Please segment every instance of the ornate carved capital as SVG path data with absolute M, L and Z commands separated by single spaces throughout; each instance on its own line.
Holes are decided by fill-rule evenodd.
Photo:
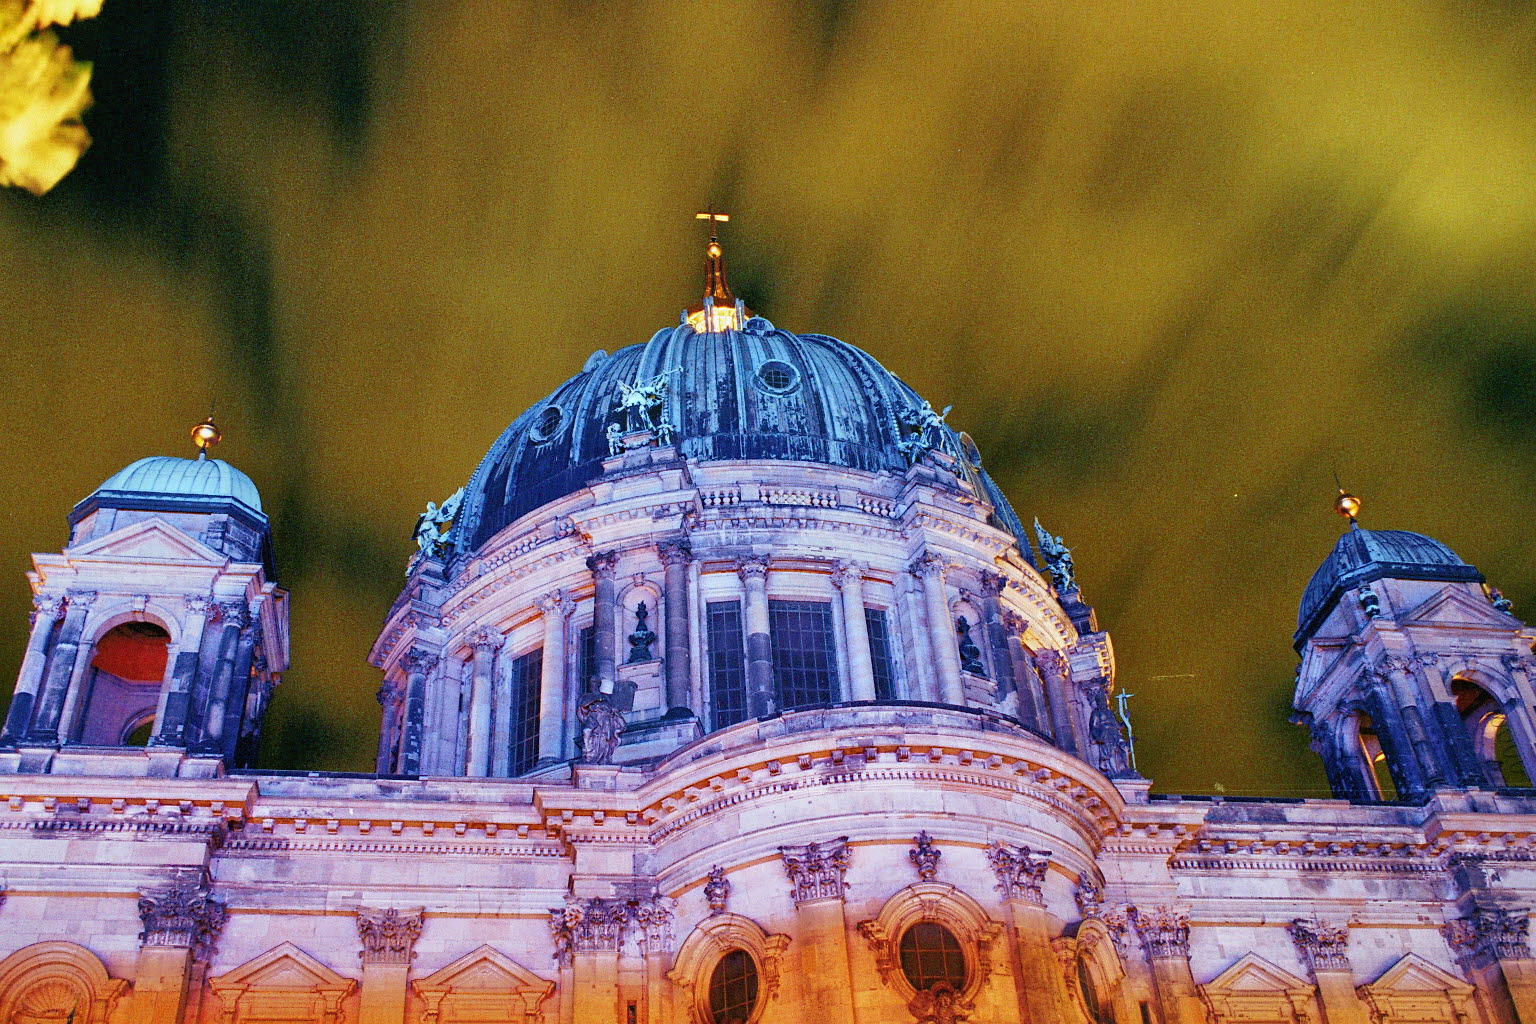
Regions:
M 1061 651 L 1051 648 L 1046 648 L 1036 651 L 1030 652 L 1038 670 L 1048 676 L 1058 678 L 1065 678 L 1069 670 L 1067 658 Z
M 642 956 L 662 956 L 668 951 L 672 941 L 672 928 L 676 899 L 656 893 L 631 902 L 633 919 L 639 930 L 638 943 Z
M 1287 926 L 1287 932 L 1297 949 L 1299 957 L 1313 972 L 1335 970 L 1348 971 L 1352 969 L 1347 950 L 1348 931 L 1345 925 L 1326 924 L 1314 919 L 1296 919 Z
M 1127 912 L 1130 921 L 1134 926 L 1149 959 L 1159 959 L 1188 958 L 1190 921 L 1188 910 L 1164 906 L 1157 906 L 1150 908 L 1129 907 Z
M 412 675 L 429 673 L 436 665 L 439 659 L 436 653 L 420 648 L 412 648 L 402 661 L 407 672 Z
M 501 647 L 505 639 L 503 635 L 488 627 L 482 627 L 471 631 L 465 638 L 466 645 L 478 651 L 484 649 L 495 651 Z
M 62 603 L 60 597 L 53 595 L 39 595 L 33 596 L 33 609 L 29 616 L 29 622 L 35 624 L 38 619 L 51 623 L 57 619 Z
M 842 899 L 846 885 L 845 876 L 849 860 L 848 837 L 841 837 L 829 842 L 808 844 L 801 846 L 781 846 L 780 851 L 787 874 L 793 885 L 793 898 L 797 904 L 824 899 Z
M 935 553 L 929 552 L 912 563 L 908 569 L 913 575 L 923 579 L 931 577 L 938 577 L 941 581 L 948 567 L 947 560 Z
M 768 556 L 749 556 L 737 560 L 735 564 L 736 571 L 743 581 L 747 582 L 753 579 L 766 580 L 769 564 Z
M 138 909 L 143 928 L 139 936 L 141 945 L 192 949 L 197 959 L 207 959 L 212 953 L 216 939 L 228 917 L 226 905 L 205 889 L 185 884 L 161 890 L 142 890 L 138 903 Z
M 404 696 L 404 685 L 397 680 L 385 680 L 381 685 L 376 694 L 376 698 L 380 705 L 387 709 L 393 708 Z
M 712 916 L 726 911 L 731 885 L 725 874 L 723 868 L 717 865 L 712 868 L 703 889 L 703 893 L 708 903 Z
M 634 899 L 566 896 L 566 906 L 550 909 L 550 926 L 554 942 L 556 959 L 567 963 L 573 955 L 587 953 L 618 953 L 630 928 L 638 929 L 637 939 L 642 956 L 665 955 L 671 942 L 673 915 L 677 900 L 654 892 Z
M 1123 957 L 1129 956 L 1133 950 L 1132 927 L 1128 906 L 1124 905 L 1102 906 L 1097 915 L 1109 930 L 1112 942 L 1119 954 Z
M 983 570 L 980 575 L 980 582 L 983 595 L 990 597 L 998 597 L 1005 591 L 1007 584 L 1007 578 L 1001 574 L 988 570 Z
M 539 597 L 535 603 L 537 610 L 543 615 L 548 616 L 569 617 L 575 609 L 575 604 L 567 594 L 562 590 L 557 589 L 549 594 Z
M 94 603 L 98 595 L 96 591 L 70 590 L 67 595 L 68 610 L 73 611 L 77 609 L 82 612 L 87 611 Z
M 612 579 L 618 562 L 618 553 L 612 551 L 595 553 L 586 560 L 586 564 L 596 577 Z
M 249 609 L 244 601 L 227 601 L 218 604 L 218 618 L 224 623 L 226 627 L 243 628 L 247 625 L 250 617 Z
M 996 842 L 988 853 L 988 859 L 999 880 L 997 888 L 1005 899 L 1020 899 L 1040 905 L 1044 905 L 1043 881 L 1049 866 L 1050 851 L 1036 851 L 1027 846 L 1011 847 Z
M 1518 669 L 1528 674 L 1536 673 L 1536 658 L 1527 655 L 1511 654 L 1500 655 L 1500 662 L 1507 672 L 1512 672 Z
M 1392 655 L 1384 658 L 1381 663 L 1383 669 L 1389 673 L 1396 673 L 1406 676 L 1412 676 L 1415 660 L 1412 656 L 1400 656 Z
M 1099 917 L 1104 905 L 1103 889 L 1087 875 L 1082 875 L 1074 891 L 1074 898 L 1081 916 L 1085 919 Z
M 183 602 L 186 612 L 195 616 L 206 616 L 212 604 L 211 598 L 207 595 L 200 595 L 188 594 L 183 596 Z
M 364 964 L 409 964 L 414 957 L 414 946 L 421 933 L 423 922 L 423 910 L 419 908 L 403 911 L 394 908 L 378 909 L 359 908 L 356 923 L 363 948 L 359 955 Z
M 921 831 L 913 840 L 915 848 L 909 851 L 909 858 L 923 881 L 931 881 L 936 877 L 937 867 L 943 852 L 933 846 L 932 837 L 925 831 Z
M 867 564 L 860 562 L 848 560 L 838 560 L 834 563 L 831 577 L 833 585 L 840 589 L 849 584 L 857 585 L 862 583 L 864 575 L 868 568 Z
M 1528 934 L 1530 914 L 1528 909 L 1511 910 L 1475 908 L 1468 917 L 1448 922 L 1441 931 L 1448 945 L 1454 953 L 1480 967 L 1496 961 L 1533 959 Z
M 658 543 L 657 548 L 659 558 L 664 566 L 679 566 L 686 565 L 692 558 L 691 544 L 686 540 L 672 540 Z

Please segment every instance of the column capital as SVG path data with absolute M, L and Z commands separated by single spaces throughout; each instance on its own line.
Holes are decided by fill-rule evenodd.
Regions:
M 1059 650 L 1052 648 L 1046 648 L 1036 651 L 1030 652 L 1036 666 L 1041 671 L 1048 674 L 1053 674 L 1063 678 L 1067 675 L 1069 667 L 1065 654 Z
M 499 649 L 504 641 L 503 635 L 488 627 L 480 627 L 469 632 L 466 636 L 464 641 L 465 645 L 477 651 L 484 649 L 493 650 Z
M 385 680 L 377 690 L 376 697 L 379 704 L 387 709 L 397 704 L 404 697 L 404 685 L 397 680 Z
M 206 616 L 213 602 L 210 596 L 205 594 L 185 594 L 183 598 L 183 606 L 188 614 Z
M 617 552 L 609 551 L 595 553 L 586 560 L 587 567 L 598 577 L 612 579 L 614 576 L 619 557 Z
M 688 540 L 683 539 L 658 542 L 657 547 L 659 559 L 666 566 L 677 566 L 687 564 L 692 558 L 691 546 Z
M 996 842 L 988 852 L 988 859 L 999 880 L 998 891 L 1006 899 L 1018 899 L 1044 906 L 1043 881 L 1049 866 L 1050 851 L 1034 850 L 1027 846 L 1011 847 Z
M 97 591 L 81 590 L 68 590 L 66 595 L 68 610 L 73 611 L 77 608 L 82 611 L 88 610 L 96 600 L 98 595 Z
M 990 570 L 983 570 L 980 574 L 981 589 L 984 596 L 997 597 L 1003 593 L 1007 586 L 1008 580 L 1004 575 Z
M 833 563 L 831 579 L 834 586 L 841 589 L 848 584 L 858 585 L 862 583 L 864 576 L 869 567 L 867 563 L 851 560 L 838 560 Z
M 1411 677 L 1413 672 L 1416 659 L 1412 656 L 1389 655 L 1382 660 L 1381 667 L 1388 673 L 1395 673 L 1407 677 Z
M 1461 959 L 1470 961 L 1473 966 L 1485 966 L 1495 961 L 1530 960 L 1532 956 L 1528 935 L 1530 913 L 1529 909 L 1508 909 L 1474 908 L 1467 917 L 1447 922 L 1441 931 L 1449 948 Z
M 437 653 L 421 648 L 412 648 L 401 661 L 409 674 L 427 674 L 437 665 L 439 658 Z
M 221 622 L 227 627 L 243 628 L 249 620 L 249 609 L 245 601 L 222 601 L 213 607 L 215 621 Z
M 562 590 L 558 589 L 535 600 L 535 606 L 541 614 L 547 617 L 556 616 L 563 619 L 568 617 L 574 612 L 575 604 L 569 596 Z
M 848 837 L 841 837 L 833 841 L 795 846 L 783 846 L 779 848 L 786 872 L 793 885 L 792 897 L 798 905 L 813 901 L 831 899 L 843 900 L 846 885 L 845 876 L 849 861 Z
M 1165 906 L 1145 908 L 1128 907 L 1128 915 L 1147 953 L 1150 960 L 1189 958 L 1189 945 L 1190 915 L 1186 909 Z
M 948 567 L 948 560 L 933 552 L 929 552 L 917 559 L 909 565 L 909 570 L 913 575 L 925 580 L 931 577 L 937 577 L 942 581 L 944 574 Z
M 1296 947 L 1300 959 L 1315 973 L 1319 971 L 1352 971 L 1347 948 L 1348 930 L 1346 925 L 1325 923 L 1315 919 L 1297 918 L 1290 923 L 1286 930 Z
M 767 556 L 758 556 L 754 555 L 738 559 L 735 564 L 736 571 L 744 582 L 752 579 L 765 580 L 769 566 L 769 560 Z
M 603 953 L 616 954 L 621 948 L 625 927 L 632 914 L 626 900 L 616 898 L 594 897 L 583 898 L 567 894 L 565 907 L 550 908 L 550 925 L 557 961 L 568 964 L 574 955 L 585 953 Z
M 63 600 L 57 595 L 46 595 L 38 594 L 33 596 L 32 603 L 32 610 L 29 615 L 29 623 L 35 624 L 40 618 L 50 623 L 57 619 Z
M 190 885 L 174 885 L 165 889 L 141 890 L 137 908 L 143 927 L 139 939 L 142 947 L 164 947 L 192 949 L 196 958 L 205 959 L 212 953 L 215 940 L 228 918 L 226 905 L 206 889 Z
M 376 909 L 358 908 L 356 926 L 363 948 L 359 955 L 363 964 L 408 965 L 415 956 L 414 946 L 421 933 L 423 921 L 423 908 L 402 911 L 395 908 Z

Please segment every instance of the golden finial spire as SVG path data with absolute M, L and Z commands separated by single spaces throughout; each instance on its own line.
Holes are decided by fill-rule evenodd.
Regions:
M 1353 526 L 1362 504 L 1359 498 L 1347 492 L 1340 486 L 1334 504 L 1334 508 L 1337 513 L 1347 518 Z
M 190 434 L 195 445 L 199 450 L 199 461 L 207 458 L 207 450 L 220 442 L 222 436 L 213 419 L 214 407 L 211 403 L 209 416 L 191 428 Z
M 716 224 L 729 222 L 730 215 L 716 212 L 712 209 L 696 213 L 696 219 L 709 221 L 710 235 L 706 251 L 706 265 L 705 284 L 702 301 L 687 310 L 688 323 L 697 331 L 704 333 L 741 328 L 745 317 L 750 314 L 733 296 L 727 281 L 723 252 L 716 231 Z

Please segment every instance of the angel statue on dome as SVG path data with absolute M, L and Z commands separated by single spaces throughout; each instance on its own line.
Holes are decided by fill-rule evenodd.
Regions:
M 623 417 L 629 430 L 656 430 L 659 422 L 658 414 L 663 404 L 667 387 L 667 378 L 676 370 L 663 373 L 632 385 L 622 380 L 614 382 L 620 394 L 616 404 L 616 412 Z

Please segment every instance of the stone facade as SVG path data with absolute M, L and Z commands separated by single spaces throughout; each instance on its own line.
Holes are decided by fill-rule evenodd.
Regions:
M 275 585 L 253 488 L 168 459 L 91 496 L 62 555 L 35 557 L 36 622 L 0 757 L 0 1023 L 545 1022 L 549 1024 L 788 1024 L 808 1020 L 1001 1024 L 1258 1022 L 1536 1024 L 1536 972 L 1527 931 L 1536 896 L 1536 792 L 1508 787 L 1495 739 L 1507 727 L 1517 758 L 1529 758 L 1531 633 L 1446 549 L 1375 534 L 1327 562 L 1304 603 L 1296 709 L 1328 764 L 1335 799 L 1267 800 L 1150 796 L 1114 711 L 1114 650 L 1073 580 L 1070 551 L 1041 530 L 1038 557 L 968 441 L 865 355 L 830 339 L 780 333 L 730 298 L 716 244 L 701 325 L 659 333 L 647 346 L 591 359 L 582 375 L 515 422 L 462 493 L 423 517 L 406 585 L 371 655 L 383 674 L 377 775 L 260 772 L 241 756 L 286 662 L 286 595 Z M 799 443 L 700 438 L 697 412 L 707 408 L 807 432 Z M 722 386 L 705 397 L 695 385 L 709 366 Z M 127 742 L 142 717 L 151 741 Z M 865 404 L 833 418 L 835 401 Z

